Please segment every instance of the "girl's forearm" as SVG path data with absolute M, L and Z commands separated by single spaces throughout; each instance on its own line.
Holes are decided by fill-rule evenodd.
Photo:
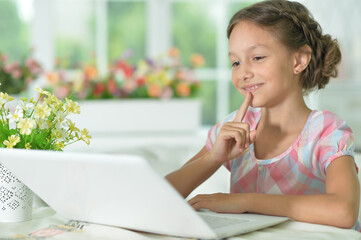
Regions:
M 241 198 L 245 197 L 246 207 L 248 212 L 280 216 L 285 216 L 298 221 L 334 226 L 344 228 L 351 228 L 356 223 L 358 215 L 358 203 L 352 201 L 348 202 L 335 194 L 303 195 L 278 195 L 264 194 L 251 193 L 247 194 L 240 194 L 239 197 Z
M 166 176 L 166 178 L 181 195 L 185 198 L 197 187 L 210 177 L 216 171 L 220 168 L 221 164 L 216 162 L 209 159 L 209 154 L 205 154 L 199 158 L 185 165 L 178 170 L 173 172 Z

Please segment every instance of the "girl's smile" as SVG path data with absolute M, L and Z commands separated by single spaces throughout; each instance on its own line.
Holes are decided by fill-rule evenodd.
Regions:
M 258 83 L 260 84 L 250 84 L 242 86 L 241 89 L 242 89 L 246 92 L 251 92 L 253 94 L 261 87 L 263 86 L 263 83 Z

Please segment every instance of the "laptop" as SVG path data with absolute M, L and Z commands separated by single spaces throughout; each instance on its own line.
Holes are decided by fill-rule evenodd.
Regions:
M 11 171 L 36 194 L 58 213 L 69 219 L 93 223 L 120 227 L 133 230 L 174 236 L 207 239 L 224 238 L 268 227 L 285 221 L 289 218 L 254 214 L 221 214 L 208 211 L 196 212 L 165 179 L 156 173 L 143 157 L 132 155 L 115 155 L 88 153 L 61 152 L 38 150 L 10 149 L 0 148 L 0 162 Z

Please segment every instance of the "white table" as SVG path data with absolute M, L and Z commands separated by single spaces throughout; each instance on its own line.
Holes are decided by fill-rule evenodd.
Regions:
M 16 223 L 0 223 L 0 239 L 4 239 L 8 240 L 13 239 L 38 239 L 61 240 L 88 240 L 93 239 L 100 240 L 117 240 L 121 239 L 134 240 L 147 240 L 151 239 L 168 240 L 179 240 L 184 239 L 168 236 L 132 231 L 120 228 L 101 225 L 71 221 L 54 212 L 50 207 L 40 207 L 33 210 L 33 218 L 31 221 Z M 313 239 L 322 240 L 343 239 L 352 240 L 361 239 L 361 233 L 355 231 L 350 229 L 342 229 L 334 227 L 298 222 L 290 220 L 281 224 L 271 227 L 230 238 L 230 240 L 247 239 L 265 239 L 269 240 L 276 239 L 289 239 L 296 240 Z

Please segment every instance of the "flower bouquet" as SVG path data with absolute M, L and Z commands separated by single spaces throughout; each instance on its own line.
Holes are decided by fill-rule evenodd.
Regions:
M 25 57 L 25 60 L 18 62 L 9 62 L 7 55 L 0 52 L 0 84 L 2 84 L 2 90 L 10 94 L 17 94 L 21 92 L 27 88 L 27 86 L 43 73 L 43 69 L 39 62 L 34 59 L 31 55 Z
M 49 92 L 41 89 L 36 89 L 40 95 L 36 102 L 34 99 L 29 99 L 22 98 L 14 109 L 9 109 L 9 103 L 15 99 L 6 93 L 0 92 L 0 148 L 7 148 L 36 149 L 62 151 L 65 146 L 79 141 L 83 141 L 89 145 L 91 137 L 87 129 L 79 130 L 72 121 L 68 117 L 69 114 L 80 114 L 80 109 L 77 103 L 69 99 L 62 101 Z M 5 166 L 0 163 L 0 222 L 6 221 L 23 221 L 31 219 L 32 201 L 32 192 L 8 170 Z
M 88 144 L 90 137 L 87 129 L 79 130 L 71 120 L 66 117 L 71 114 L 80 114 L 80 108 L 77 103 L 69 99 L 62 101 L 49 92 L 38 88 L 39 98 L 36 102 L 32 99 L 29 100 L 24 98 L 21 99 L 13 112 L 6 108 L 6 104 L 14 99 L 6 93 L 0 92 L 0 147 L 51 150 L 62 150 L 66 146 L 81 140 Z

